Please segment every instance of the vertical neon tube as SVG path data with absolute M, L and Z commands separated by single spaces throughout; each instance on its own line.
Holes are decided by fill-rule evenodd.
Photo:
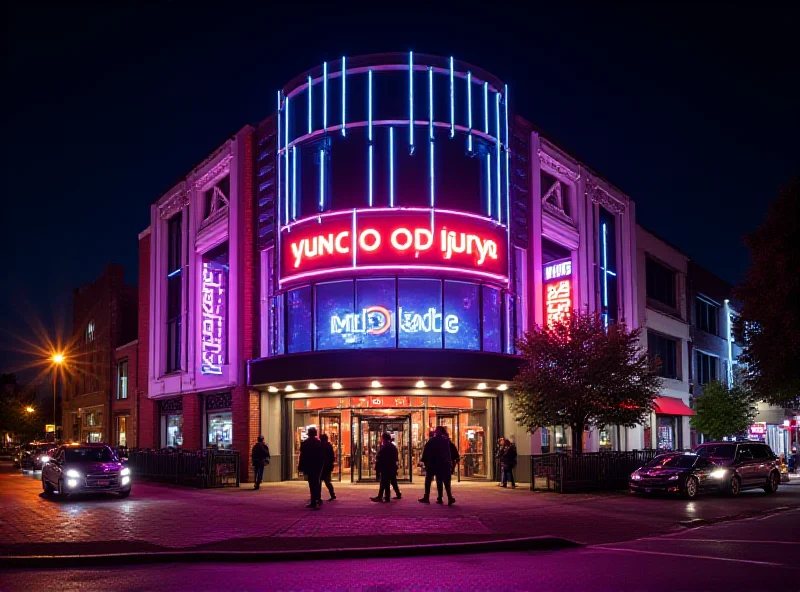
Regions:
M 372 102 L 373 80 L 373 71 L 370 69 L 368 72 L 368 139 L 370 142 L 373 140 L 372 131 L 372 124 L 373 120 L 372 113 Z
M 409 144 L 411 153 L 413 153 L 414 143 L 414 96 L 413 73 L 413 52 L 409 52 Z
M 473 150 L 472 125 L 472 78 L 471 71 L 468 71 L 467 76 L 467 99 L 468 121 L 468 130 L 467 149 L 470 154 Z
M 277 164 L 277 184 L 278 222 L 280 227 L 281 199 L 281 168 L 280 164 L 281 142 L 281 91 L 278 91 L 277 96 L 277 140 L 276 153 L 278 161 Z
M 484 89 L 484 124 L 485 122 L 484 129 L 485 133 L 489 135 L 488 102 L 488 82 L 484 82 L 483 91 Z
M 312 77 L 309 75 L 307 79 L 308 89 L 308 134 L 311 134 L 313 130 L 312 119 Z
M 346 136 L 346 69 L 346 58 L 344 55 L 342 58 L 342 122 L 341 133 L 343 137 Z
M 491 154 L 487 152 L 486 157 L 487 185 L 487 208 L 488 210 L 487 214 L 491 219 L 492 215 L 492 179 Z
M 430 141 L 430 156 L 429 160 L 430 176 L 430 207 L 434 209 L 435 203 L 435 196 L 434 159 L 434 143 Z
M 608 287 L 607 280 L 608 276 L 607 257 L 607 226 L 604 222 L 602 225 L 602 245 L 603 267 L 603 306 L 605 307 L 605 311 L 603 315 L 604 321 L 604 325 L 608 327 Z
M 450 131 L 450 138 L 453 138 L 455 135 L 455 122 L 454 115 L 455 117 L 454 100 L 454 61 L 452 55 L 450 58 L 450 118 L 451 122 Z
M 432 67 L 428 67 L 428 71 L 429 109 L 429 140 L 433 141 L 434 132 L 433 119 L 433 71 Z
M 327 62 L 323 62 L 323 131 L 327 131 L 327 125 L 328 121 L 327 114 L 327 97 L 328 94 L 327 89 L 328 84 L 327 67 Z
M 296 206 L 297 194 L 296 190 L 297 178 L 297 148 L 295 144 L 292 150 L 292 218 L 294 221 L 297 217 L 297 210 Z
M 354 208 L 352 212 L 352 221 L 351 225 L 352 231 L 351 247 L 352 255 L 352 267 L 356 268 L 357 264 L 357 248 L 358 244 L 357 235 L 357 210 Z
M 320 211 L 324 211 L 325 197 L 325 150 L 324 148 L 320 150 L 320 184 L 319 203 Z
M 390 207 L 394 207 L 394 138 L 393 127 L 389 127 L 389 203 Z
M 496 179 L 497 209 L 498 222 L 502 222 L 502 194 L 501 171 L 500 118 L 500 95 L 499 91 L 496 95 Z
M 368 179 L 368 203 L 371 208 L 373 205 L 373 151 L 374 147 L 371 143 L 368 147 L 368 164 L 369 168 Z
M 290 203 L 290 187 L 289 156 L 288 148 L 290 107 L 290 101 L 289 97 L 286 97 L 285 102 L 285 115 L 284 152 L 285 174 L 285 198 L 286 218 L 287 224 L 290 218 L 289 201 Z
M 509 129 L 509 125 L 508 106 L 509 102 L 508 93 L 508 86 L 507 83 L 504 87 L 504 99 L 505 121 L 505 148 L 507 152 L 510 146 Z

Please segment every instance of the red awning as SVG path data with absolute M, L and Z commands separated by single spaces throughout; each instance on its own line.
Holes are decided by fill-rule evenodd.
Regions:
M 690 408 L 680 399 L 672 397 L 656 397 L 654 401 L 654 407 L 655 413 L 660 414 L 672 415 L 691 416 L 695 415 L 695 412 Z

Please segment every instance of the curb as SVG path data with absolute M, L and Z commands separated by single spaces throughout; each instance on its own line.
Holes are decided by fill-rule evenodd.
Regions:
M 48 568 L 131 565 L 159 563 L 208 562 L 261 562 L 354 559 L 481 553 L 507 551 L 545 551 L 575 548 L 583 545 L 573 541 L 557 537 L 541 536 L 446 544 L 412 545 L 389 547 L 365 547 L 278 551 L 177 551 L 79 555 L 40 555 L 0 557 L 0 564 L 4 569 L 17 568 Z

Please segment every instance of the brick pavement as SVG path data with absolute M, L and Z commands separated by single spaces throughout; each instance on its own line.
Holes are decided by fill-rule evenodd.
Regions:
M 190 549 L 243 550 L 280 550 L 477 541 L 524 536 L 553 535 L 584 543 L 620 541 L 674 530 L 679 522 L 696 518 L 712 520 L 731 515 L 762 512 L 781 507 L 800 507 L 800 486 L 783 487 L 774 497 L 750 491 L 735 499 L 707 497 L 691 501 L 632 497 L 624 493 L 573 495 L 568 496 L 498 488 L 493 483 L 462 483 L 453 485 L 458 502 L 454 507 L 418 504 L 422 484 L 404 485 L 403 500 L 378 505 L 367 500 L 377 489 L 365 485 L 337 484 L 337 501 L 325 503 L 319 513 L 305 509 L 307 489 L 303 483 L 291 482 L 267 484 L 258 492 L 246 486 L 238 489 L 200 490 L 137 482 L 129 499 L 92 496 L 62 501 L 43 496 L 38 476 L 23 475 L 0 465 L 0 554 L 65 554 Z

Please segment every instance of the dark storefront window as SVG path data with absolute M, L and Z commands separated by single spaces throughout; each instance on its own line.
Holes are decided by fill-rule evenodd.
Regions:
M 695 300 L 695 323 L 698 328 L 709 333 L 716 335 L 718 334 L 718 316 L 719 308 L 715 305 L 702 298 L 698 297 Z
M 599 244 L 600 250 L 599 283 L 600 287 L 602 316 L 606 326 L 615 322 L 618 312 L 618 283 L 616 233 L 616 217 L 601 206 L 600 211 Z
M 311 350 L 312 316 L 311 287 L 307 286 L 287 292 L 288 325 L 287 330 L 287 353 L 297 353 Z
M 117 398 L 118 399 L 128 399 L 128 359 L 119 362 L 117 367 L 118 369 Z
M 360 335 L 359 329 L 369 330 L 363 326 L 363 315 L 354 312 L 354 284 L 352 280 L 322 283 L 316 285 L 316 350 L 322 350 L 351 348 L 355 346 Z
M 166 311 L 167 321 L 166 330 L 167 334 L 166 369 L 167 373 L 179 370 L 181 366 L 181 335 L 182 279 L 182 213 L 177 213 L 168 222 L 167 303 Z
M 479 285 L 471 283 L 454 281 L 444 281 L 444 332 L 445 348 L 452 349 L 480 350 L 480 314 Z
M 482 286 L 483 298 L 483 349 L 486 351 L 499 353 L 501 351 L 502 337 L 502 317 L 501 313 L 502 309 L 500 290 L 486 286 Z
M 696 352 L 697 384 L 704 385 L 716 380 L 718 376 L 717 367 L 718 358 L 699 351 Z
M 677 341 L 654 332 L 648 331 L 647 337 L 648 341 L 648 352 L 651 357 L 658 357 L 660 361 L 659 374 L 663 378 L 678 379 Z
M 442 313 L 442 285 L 440 280 L 416 279 L 399 279 L 398 284 L 398 323 L 399 333 L 398 346 L 402 348 L 442 348 L 442 333 L 445 329 L 445 319 Z
M 654 300 L 671 308 L 676 308 L 676 302 L 675 272 L 669 268 L 648 257 L 646 259 L 646 290 L 647 298 Z

